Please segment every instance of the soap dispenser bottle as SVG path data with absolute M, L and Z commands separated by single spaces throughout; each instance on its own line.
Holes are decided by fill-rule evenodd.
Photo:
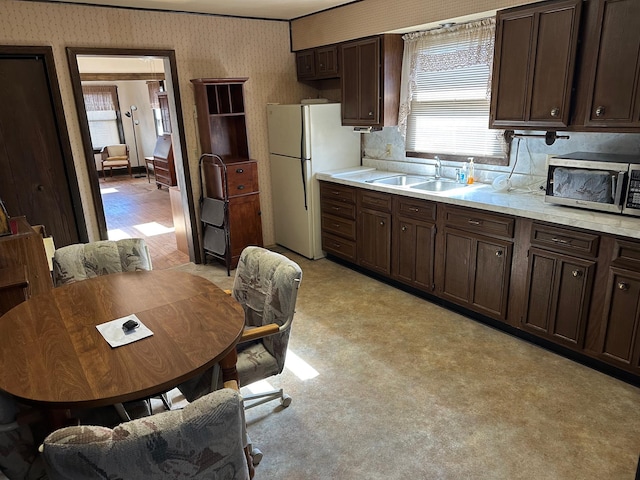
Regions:
M 473 156 L 468 158 L 469 162 L 467 174 L 467 183 L 469 184 L 473 184 L 474 182 L 474 160 Z

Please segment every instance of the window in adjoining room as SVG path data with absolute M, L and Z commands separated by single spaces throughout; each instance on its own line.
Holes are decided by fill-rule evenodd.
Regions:
M 124 143 L 123 132 L 117 98 L 117 86 L 91 86 L 83 85 L 82 89 L 85 105 L 93 149 L 99 152 L 104 146 Z
M 466 161 L 468 157 L 473 157 L 477 163 L 508 165 L 508 148 L 501 130 L 488 129 L 489 119 L 491 69 L 493 57 L 495 22 L 492 18 L 484 20 L 431 31 L 408 34 L 403 37 L 405 41 L 399 126 L 401 133 L 406 136 L 406 155 L 431 158 L 437 154 L 442 159 Z

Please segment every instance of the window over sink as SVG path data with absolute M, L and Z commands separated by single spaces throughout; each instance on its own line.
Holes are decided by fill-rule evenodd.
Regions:
M 443 159 L 466 161 L 469 156 L 475 157 L 475 162 L 508 165 L 509 149 L 502 130 L 489 130 L 491 68 L 493 60 L 495 20 L 494 18 L 405 35 L 399 126 L 401 133 L 405 136 L 407 156 L 430 157 L 438 155 Z

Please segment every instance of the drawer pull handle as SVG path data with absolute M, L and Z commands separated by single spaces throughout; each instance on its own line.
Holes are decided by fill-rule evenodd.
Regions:
M 340 207 L 334 206 L 331 208 L 336 211 L 340 211 L 341 209 Z
M 409 210 L 413 212 L 419 212 L 419 208 L 414 207 L 410 207 Z
M 340 224 L 333 223 L 335 224 L 332 225 L 336 228 L 340 228 Z
M 468 222 L 469 224 L 476 225 L 481 225 L 481 221 L 469 219 Z
M 502 257 L 503 255 L 503 251 L 497 250 L 499 251 L 496 251 L 495 255 L 498 257 Z
M 618 285 L 618 289 L 625 291 L 629 289 L 629 287 L 628 283 L 624 282 L 619 282 Z
M 246 187 L 243 185 L 238 185 L 237 189 L 240 190 L 242 190 Z
M 561 244 L 566 245 L 571 244 L 571 241 L 563 239 L 558 238 L 556 237 L 552 237 L 552 242 Z
M 407 227 L 406 226 L 402 226 L 401 229 L 403 232 L 407 231 Z
M 240 174 L 245 172 L 244 171 L 242 168 L 238 168 L 237 170 L 236 168 L 236 173 Z
M 583 273 L 582 271 L 578 270 L 573 270 L 572 273 L 573 277 L 577 278 L 582 277 Z

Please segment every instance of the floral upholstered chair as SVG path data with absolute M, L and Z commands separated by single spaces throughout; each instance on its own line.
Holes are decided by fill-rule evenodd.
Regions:
M 54 285 L 57 286 L 107 274 L 131 271 L 152 270 L 151 258 L 144 239 L 135 238 L 113 241 L 107 240 L 84 244 L 74 244 L 57 249 L 54 254 L 53 261 L 53 277 Z
M 63 428 L 52 433 L 45 440 L 41 448 L 50 480 L 90 480 L 94 479 L 149 480 L 174 479 L 245 480 L 250 478 L 248 463 L 244 448 L 246 443 L 244 416 L 241 399 L 237 391 L 229 388 L 224 388 L 201 398 L 181 410 L 169 411 L 124 423 L 112 429 L 98 426 L 77 426 Z
M 245 329 L 237 346 L 238 357 L 236 365 L 241 387 L 281 373 L 284 367 L 299 285 L 302 278 L 302 272 L 298 264 L 282 255 L 260 247 L 249 246 L 245 248 L 241 254 L 237 268 L 232 293 L 233 297 L 242 305 L 245 313 Z M 199 397 L 221 386 L 219 377 L 211 370 L 195 378 L 180 385 L 179 388 L 189 401 Z M 245 408 L 249 408 L 278 398 L 284 407 L 288 407 L 292 399 L 281 390 L 277 390 L 244 396 Z M 262 456 L 258 449 L 252 450 L 254 466 L 258 464 Z
M 44 464 L 35 447 L 31 431 L 28 425 L 16 420 L 19 412 L 18 406 L 11 396 L 0 391 L 0 472 L 10 480 L 33 480 L 46 478 Z

